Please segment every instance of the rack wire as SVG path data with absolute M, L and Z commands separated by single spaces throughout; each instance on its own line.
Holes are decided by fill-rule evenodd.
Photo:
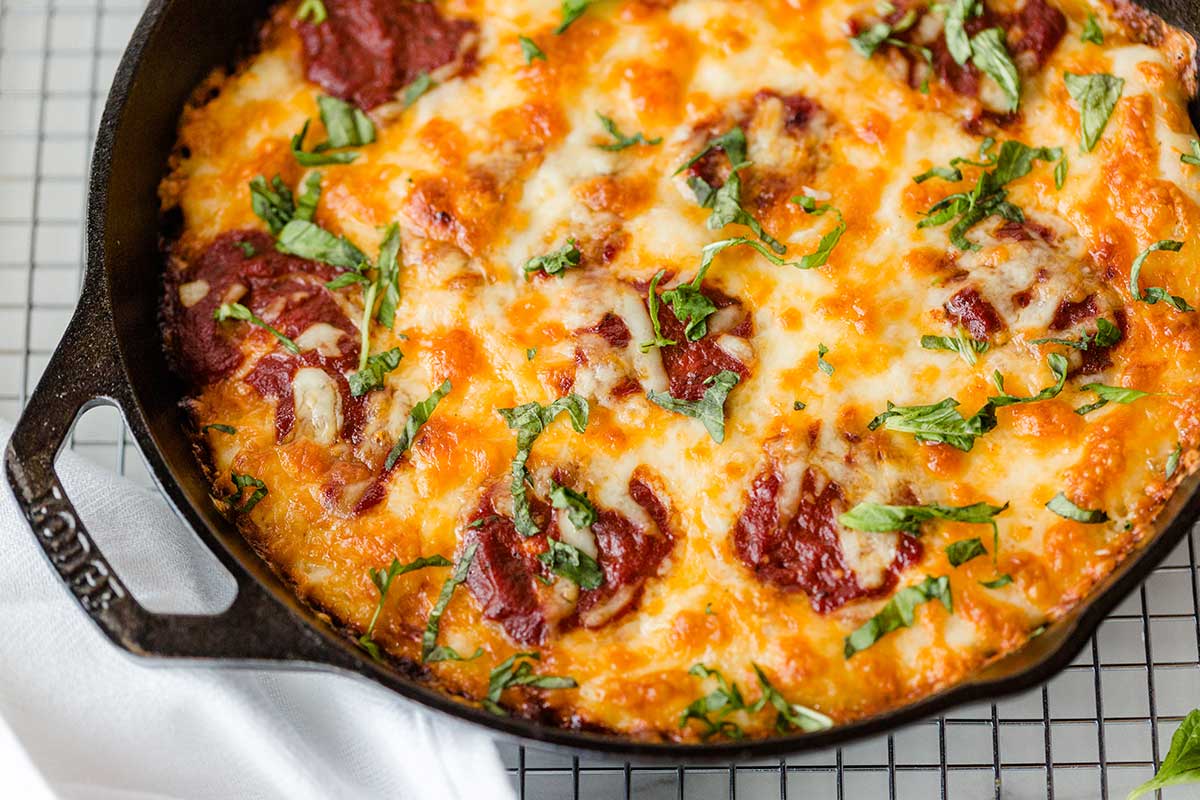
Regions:
M 1042 688 L 991 704 L 975 705 L 843 748 L 789 758 L 700 768 L 620 761 L 497 743 L 516 792 L 521 799 L 622 800 L 804 798 L 985 798 L 1074 800 L 1120 798 L 1155 771 L 1179 722 L 1200 700 L 1200 589 L 1197 582 L 1197 532 L 1193 531 L 1139 590 L 1110 615 L 1083 653 L 1062 673 Z M 0 0 L 0 417 L 13 421 L 24 406 L 71 314 L 81 283 L 86 172 L 96 126 L 113 72 L 142 7 L 142 0 Z M 72 435 L 70 447 L 146 486 L 151 481 L 115 410 L 95 409 L 81 418 Z M 1166 792 L 1167 797 L 1197 797 L 1185 788 Z

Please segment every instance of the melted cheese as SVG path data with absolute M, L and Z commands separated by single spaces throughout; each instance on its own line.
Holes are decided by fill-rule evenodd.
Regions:
M 596 502 L 657 535 L 657 525 L 629 495 L 630 478 L 649 475 L 669 509 L 675 544 L 638 596 L 628 587 L 540 647 L 540 671 L 575 677 L 581 688 L 539 693 L 553 714 L 638 737 L 696 739 L 698 729 L 677 727 L 680 711 L 704 691 L 687 669 L 703 661 L 756 697 L 755 662 L 787 697 L 844 722 L 908 703 L 967 677 L 1073 607 L 1140 542 L 1174 485 L 1162 468 L 1178 442 L 1186 450 L 1178 477 L 1195 466 L 1200 435 L 1200 332 L 1194 315 L 1133 301 L 1126 286 L 1133 256 L 1159 238 L 1187 240 L 1182 253 L 1153 255 L 1141 279 L 1200 304 L 1200 171 L 1178 161 L 1192 137 L 1176 37 L 1155 48 L 1138 43 L 1104 7 L 1063 0 L 1069 30 L 1040 70 L 1024 56 L 1021 115 L 1000 125 L 978 115 L 1005 102 L 986 78 L 981 105 L 933 78 L 928 95 L 908 83 L 897 51 L 865 59 L 847 43 L 847 21 L 873 19 L 874 3 L 845 0 L 637 0 L 592 6 L 562 37 L 553 35 L 559 4 L 548 1 L 448 0 L 445 12 L 479 21 L 477 65 L 388 118 L 354 164 L 326 167 L 316 222 L 376 254 L 384 225 L 398 220 L 402 234 L 401 299 L 394 330 L 372 326 L 371 352 L 399 346 L 405 359 L 367 399 L 361 437 L 341 439 L 346 413 L 335 382 L 323 369 L 300 368 L 292 384 L 296 435 L 275 444 L 275 405 L 242 382 L 268 340 L 246 342 L 247 364 L 227 380 L 199 389 L 193 403 L 199 424 L 235 424 L 237 436 L 210 437 L 219 497 L 230 469 L 262 478 L 271 490 L 244 522 L 249 539 L 312 602 L 352 628 L 364 629 L 379 599 L 367 569 L 459 550 L 465 522 L 488 490 L 506 485 L 516 444 L 495 410 L 576 390 L 593 406 L 585 435 L 558 420 L 536 442 L 529 465 L 539 487 L 563 467 Z M 983 557 L 951 569 L 942 549 L 963 537 L 991 538 L 987 527 L 944 522 L 924 525 L 923 556 L 899 575 L 900 587 L 934 574 L 950 576 L 955 613 L 928 602 L 913 623 L 847 661 L 841 642 L 887 601 L 876 597 L 818 615 L 804 596 L 758 580 L 729 541 L 755 477 L 775 464 L 783 471 L 779 518 L 795 513 L 805 469 L 839 485 L 847 502 L 1002 504 L 998 565 Z M 695 420 L 666 412 L 644 397 L 670 385 L 654 335 L 643 297 L 651 276 L 666 269 L 665 288 L 691 279 L 706 243 L 751 232 L 738 224 L 712 231 L 677 166 L 734 123 L 745 127 L 751 163 L 743 172 L 743 201 L 794 258 L 813 250 L 835 220 L 803 214 L 788 198 L 807 193 L 840 209 L 848 228 L 824 267 L 807 271 L 775 266 L 744 246 L 719 254 L 705 283 L 738 300 L 754 325 L 750 338 L 733 335 L 734 311 L 712 316 L 709 336 L 750 369 L 726 403 L 727 439 L 717 446 Z M 288 141 L 315 112 L 320 88 L 304 80 L 301 50 L 284 5 L 258 53 L 219 85 L 219 96 L 186 112 L 164 202 L 183 211 L 179 292 L 184 306 L 199 302 L 209 289 L 188 281 L 187 262 L 224 231 L 264 227 L 251 210 L 246 182 L 257 173 L 298 185 L 306 172 L 290 157 Z M 867 422 L 887 407 L 957 399 L 968 416 L 991 394 L 997 369 L 1011 394 L 1029 395 L 1052 383 L 1040 337 L 1078 338 L 1094 321 L 1050 332 L 1060 302 L 1092 295 L 1105 318 L 1123 315 L 1125 339 L 1091 375 L 1073 374 L 1056 399 L 999 409 L 998 424 L 967 453 L 884 430 L 868 431 Z M 981 249 L 959 253 L 944 226 L 917 228 L 923 210 L 972 183 L 912 182 L 912 176 L 978 150 L 983 134 L 1066 151 L 1071 169 L 1062 191 L 1044 162 L 1009 187 L 1009 200 L 1053 236 L 1013 242 L 991 217 L 967 234 Z M 428 665 L 439 687 L 471 698 L 486 695 L 489 670 L 521 648 L 460 588 L 441 623 L 442 642 L 483 659 Z M 447 571 L 426 568 L 394 581 L 374 636 L 395 657 L 419 660 L 421 632 Z M 979 291 L 1004 325 L 975 364 L 918 346 L 922 334 L 951 335 L 957 327 L 942 305 L 963 287 Z M 1078 113 L 1061 82 L 1062 71 L 1114 73 L 1127 84 L 1096 150 L 1079 153 Z M 387 481 L 385 501 L 360 516 L 327 499 L 330 484 L 356 499 L 373 481 L 414 406 L 445 379 L 454 386 Z M 863 587 L 878 586 L 895 555 L 899 535 L 840 531 L 841 553 Z M 524 263 L 572 239 L 580 243 L 584 265 L 527 281 Z M 1091 380 L 1158 393 L 1078 417 Z M 597 112 L 662 143 L 608 153 Z M 1043 505 L 1059 491 L 1112 520 L 1087 527 L 1052 515 Z M 318 323 L 298 336 L 298 345 L 332 357 L 344 332 Z M 622 319 L 631 337 L 621 348 L 590 332 L 608 312 Z M 574 606 L 573 585 L 561 580 L 545 592 L 552 617 Z M 816 105 L 806 122 L 790 130 L 785 99 L 800 94 Z M 1088 12 L 1100 14 L 1107 34 L 1103 48 L 1078 40 Z M 766 713 L 739 718 L 750 735 L 771 735 L 774 718 Z M 564 539 L 597 556 L 594 536 L 564 524 Z M 525 65 L 517 35 L 532 36 L 548 57 Z M 358 288 L 337 293 L 351 320 L 362 318 Z M 1015 581 L 999 592 L 981 587 L 999 569 Z M 817 345 L 824 344 L 833 375 L 816 369 Z M 495 493 L 497 513 L 512 513 L 506 490 Z

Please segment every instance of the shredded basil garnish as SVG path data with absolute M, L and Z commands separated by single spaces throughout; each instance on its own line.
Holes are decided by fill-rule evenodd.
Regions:
M 1182 452 L 1182 447 L 1181 443 L 1177 443 L 1176 447 L 1169 455 L 1166 461 L 1164 470 L 1166 479 L 1170 479 L 1174 475 L 1178 468 Z
M 1122 94 L 1125 79 L 1106 74 L 1092 74 L 1080 75 L 1064 72 L 1064 81 L 1069 95 L 1079 105 L 1081 132 L 1081 147 L 1086 152 L 1092 151 L 1101 137 L 1115 107 Z
M 549 496 L 553 507 L 567 511 L 571 524 L 580 529 L 589 527 L 597 521 L 598 515 L 594 506 L 585 493 L 581 493 L 552 481 Z
M 218 321 L 225 321 L 229 319 L 244 321 L 268 331 L 273 335 L 284 348 L 295 355 L 299 355 L 301 351 L 294 341 L 266 322 L 240 303 L 224 303 L 214 311 L 214 318 Z
M 1191 139 L 1190 142 L 1191 153 L 1187 153 L 1181 154 L 1180 158 L 1181 162 L 1194 166 L 1200 166 L 1200 140 Z
M 373 641 L 372 636 L 385 602 L 391 583 L 395 578 L 410 572 L 430 567 L 448 567 L 453 565 L 451 561 L 440 555 L 417 558 L 408 564 L 403 564 L 396 558 L 386 570 L 369 568 L 368 574 L 380 597 L 365 632 L 357 641 L 376 661 L 381 660 L 381 652 L 377 644 Z
M 418 432 L 428 420 L 439 403 L 452 389 L 451 381 L 447 379 L 426 399 L 415 404 L 412 409 L 406 422 L 404 430 L 396 443 L 389 452 L 384 465 L 385 471 L 392 469 L 396 462 L 413 443 Z
M 704 382 L 708 387 L 700 401 L 680 400 L 665 392 L 649 391 L 647 395 L 648 399 L 665 409 L 672 412 L 699 419 L 713 440 L 718 444 L 724 443 L 725 433 L 724 405 L 729 393 L 740 380 L 738 373 L 728 370 L 722 370 Z
M 319 166 L 329 164 L 345 164 L 353 162 L 358 156 L 357 152 L 332 153 L 327 151 L 341 148 L 366 145 L 375 141 L 376 135 L 374 124 L 364 111 L 336 97 L 318 96 L 317 102 L 321 119 L 327 133 L 327 140 L 316 145 L 312 152 L 306 152 L 303 145 L 310 124 L 307 120 L 302 129 L 292 140 L 291 147 L 294 156 L 302 166 Z
M 914 611 L 917 606 L 935 599 L 940 600 L 949 613 L 954 613 L 949 579 L 945 576 L 935 578 L 928 575 L 921 583 L 904 588 L 897 592 L 882 610 L 844 639 L 844 655 L 847 659 L 871 646 L 884 636 L 903 627 L 910 627 L 914 620 Z
M 314 25 L 321 25 L 327 18 L 328 14 L 322 0 L 301 0 L 294 17 L 299 21 L 306 21 L 310 22 Z
M 528 686 L 545 689 L 566 689 L 575 688 L 579 685 L 573 678 L 549 675 L 538 675 L 533 672 L 532 665 L 528 659 L 540 662 L 540 654 L 535 652 L 518 652 L 507 659 L 489 673 L 489 692 L 481 704 L 490 712 L 504 717 L 508 713 L 498 704 L 503 691 L 516 686 Z
M 234 435 L 238 432 L 235 427 L 225 424 L 215 423 L 206 425 L 201 428 L 201 432 L 206 432 L 210 430 L 214 430 L 229 435 Z
M 1098 23 L 1098 19 L 1094 12 L 1089 12 L 1081 33 L 1080 41 L 1087 43 L 1093 43 L 1099 45 L 1104 44 L 1104 34 Z
M 595 590 L 604 583 L 604 574 L 598 563 L 589 555 L 572 545 L 553 538 L 547 538 L 549 549 L 538 556 L 539 560 L 548 566 L 552 572 L 574 582 L 583 590 Z
M 834 366 L 823 357 L 830 352 L 828 347 L 819 342 L 817 350 L 817 365 L 819 370 L 830 377 L 834 372 Z
M 231 479 L 236 491 L 227 498 L 236 513 L 243 514 L 249 513 L 268 493 L 267 485 L 261 480 L 249 474 L 242 474 L 231 471 Z M 245 490 L 252 487 L 254 491 L 247 497 L 243 497 Z
M 790 702 L 772 685 L 761 668 L 756 664 L 752 663 L 762 691 L 762 697 L 755 705 L 760 707 L 767 702 L 777 710 L 776 731 L 784 733 L 792 729 L 798 729 L 808 733 L 831 728 L 833 723 L 831 718 L 811 708 Z
M 456 588 L 466 581 L 467 575 L 478 547 L 478 542 L 473 542 L 465 548 L 451 574 L 444 583 L 433 608 L 430 613 L 422 639 L 422 661 L 428 663 L 432 660 L 462 660 L 453 649 L 445 646 L 439 647 L 436 642 L 439 632 L 440 620 L 446 609 Z
M 1010 505 L 996 506 L 981 502 L 958 507 L 935 504 L 917 505 L 889 505 L 870 502 L 863 502 L 839 516 L 838 523 L 846 527 L 869 532 L 884 532 L 899 531 L 919 536 L 922 523 L 935 519 L 966 523 L 989 524 L 995 529 L 996 525 L 994 517 L 1006 510 Z
M 1192 312 L 1196 310 L 1182 298 L 1170 294 L 1162 287 L 1147 287 L 1144 292 L 1140 288 L 1139 281 L 1140 272 L 1146 260 L 1151 253 L 1162 250 L 1176 252 L 1182 248 L 1184 242 L 1173 240 L 1161 240 L 1151 245 L 1136 257 L 1131 267 L 1130 278 L 1130 291 L 1135 299 L 1153 305 L 1161 301 L 1181 312 Z
M 284 253 L 311 260 L 319 261 L 346 270 L 360 272 L 369 267 L 369 261 L 364 253 L 343 236 L 336 236 L 313 222 L 298 218 L 289 221 L 279 233 L 276 249 Z
M 648 140 L 641 131 L 632 136 L 628 136 L 621 133 L 616 124 L 611 118 L 597 112 L 597 116 L 606 132 L 614 138 L 615 142 L 607 144 L 598 145 L 599 148 L 608 151 L 619 151 L 635 145 L 646 145 L 651 146 L 660 144 L 662 140 L 661 136 Z
M 951 566 L 957 567 L 979 556 L 986 556 L 987 552 L 980 538 L 975 538 L 957 541 L 946 546 L 944 550 Z
M 516 530 L 524 537 L 536 536 L 539 530 L 531 514 L 526 489 L 529 478 L 526 465 L 534 442 L 559 414 L 565 411 L 568 415 L 573 429 L 579 433 L 585 433 L 588 421 L 589 409 L 587 399 L 575 394 L 570 394 L 544 406 L 534 401 L 514 408 L 496 409 L 509 427 L 517 434 L 517 451 L 511 466 L 511 481 L 510 488 L 513 500 L 513 520 Z
M 1059 492 L 1044 506 L 1056 514 L 1067 519 L 1086 524 L 1098 524 L 1108 521 L 1108 516 L 1103 510 L 1085 509 L 1078 506 L 1068 498 L 1063 492 Z
M 1129 388 L 1108 386 L 1100 383 L 1091 383 L 1080 387 L 1081 391 L 1090 391 L 1095 392 L 1099 399 L 1095 402 L 1075 409 L 1075 413 L 1082 416 L 1105 406 L 1110 402 L 1117 402 L 1123 404 L 1129 404 L 1137 400 L 1151 395 L 1152 393 Z
M 562 18 L 560 24 L 555 30 L 555 35 L 561 35 L 584 13 L 591 4 L 592 0 L 562 0 L 561 5 L 561 12 Z
M 525 36 L 519 36 L 518 39 L 525 62 L 528 66 L 535 59 L 547 61 L 547 56 L 538 46 L 533 40 Z
M 996 81 L 1008 99 L 1008 111 L 1016 111 L 1020 102 L 1021 82 L 1019 72 L 1006 47 L 1004 29 L 994 27 L 979 32 L 971 38 L 972 64 Z
M 954 337 L 929 335 L 923 335 L 920 340 L 921 348 L 929 350 L 942 350 L 956 353 L 968 364 L 974 366 L 977 362 L 977 355 L 986 353 L 990 346 L 988 342 L 974 339 L 965 333 L 962 329 L 957 329 Z
M 436 85 L 428 72 L 422 71 L 405 88 L 402 95 L 402 104 L 405 109 L 410 107 L 423 95 L 432 89 Z
M 711 678 L 716 682 L 716 687 L 713 691 L 689 704 L 682 712 L 679 723 L 679 728 L 685 728 L 690 720 L 697 720 L 704 728 L 700 736 L 705 740 L 715 735 L 720 735 L 733 739 L 740 739 L 745 736 L 739 725 L 723 718 L 734 712 L 739 711 L 756 712 L 762 708 L 762 704 L 747 705 L 741 691 L 736 682 L 727 681 L 718 669 L 708 669 L 703 663 L 697 663 L 689 669 L 688 674 L 703 680 Z
M 359 397 L 376 388 L 382 388 L 386 374 L 396 368 L 403 356 L 399 348 L 394 347 L 388 350 L 369 356 L 366 367 L 349 375 L 348 380 L 352 396 Z
M 545 255 L 534 257 L 528 260 L 524 267 L 524 271 L 527 280 L 534 273 L 539 271 L 549 275 L 564 277 L 564 273 L 568 268 L 579 267 L 581 260 L 581 254 L 574 239 L 568 239 L 567 244 L 560 248 Z
M 648 288 L 647 302 L 654 335 L 653 339 L 640 344 L 640 348 L 643 353 L 655 347 L 660 348 L 677 344 L 676 340 L 668 339 L 663 336 L 660 321 L 660 299 L 657 290 L 658 285 L 665 274 L 665 270 L 659 270 L 653 277 Z M 703 321 L 707 315 L 703 315 L 698 321 L 701 337 L 707 331 Z M 693 327 L 698 323 L 693 323 L 689 316 L 689 327 Z
M 1097 323 L 1097 330 L 1093 333 L 1086 333 L 1077 340 L 1072 340 L 1056 338 L 1044 338 L 1031 340 L 1030 344 L 1053 344 L 1066 346 L 1085 351 L 1092 347 L 1105 348 L 1115 345 L 1122 337 L 1122 333 L 1118 327 L 1104 318 L 1098 318 Z
M 270 232 L 276 236 L 295 215 L 294 199 L 290 190 L 283 182 L 279 175 L 274 176 L 269 185 L 263 175 L 258 175 L 249 182 L 252 209 L 267 225 Z

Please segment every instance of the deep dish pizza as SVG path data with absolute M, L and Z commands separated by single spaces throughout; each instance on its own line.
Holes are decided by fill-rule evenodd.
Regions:
M 447 693 L 495 712 L 638 737 L 692 741 L 815 730 L 900 706 L 964 679 L 1059 619 L 1138 546 L 1200 446 L 1200 146 L 1185 109 L 1193 87 L 1194 42 L 1132 6 L 1065 0 L 596 0 L 305 0 L 276 7 L 251 58 L 206 80 L 185 112 L 161 196 L 169 227 L 163 313 L 164 343 L 185 380 L 214 499 L 302 599 L 333 617 L 371 658 L 395 661 Z

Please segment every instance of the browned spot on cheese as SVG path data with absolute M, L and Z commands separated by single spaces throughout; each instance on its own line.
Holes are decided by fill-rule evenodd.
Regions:
M 489 364 L 476 338 L 471 332 L 461 329 L 452 329 L 430 335 L 418 356 L 423 366 L 429 370 L 436 385 L 449 378 L 454 385 L 466 388 L 473 378 L 489 368 Z
M 600 175 L 575 185 L 574 192 L 585 205 L 593 211 L 610 213 L 623 218 L 632 217 L 646 208 L 652 198 L 652 187 L 646 178 L 639 176 Z

